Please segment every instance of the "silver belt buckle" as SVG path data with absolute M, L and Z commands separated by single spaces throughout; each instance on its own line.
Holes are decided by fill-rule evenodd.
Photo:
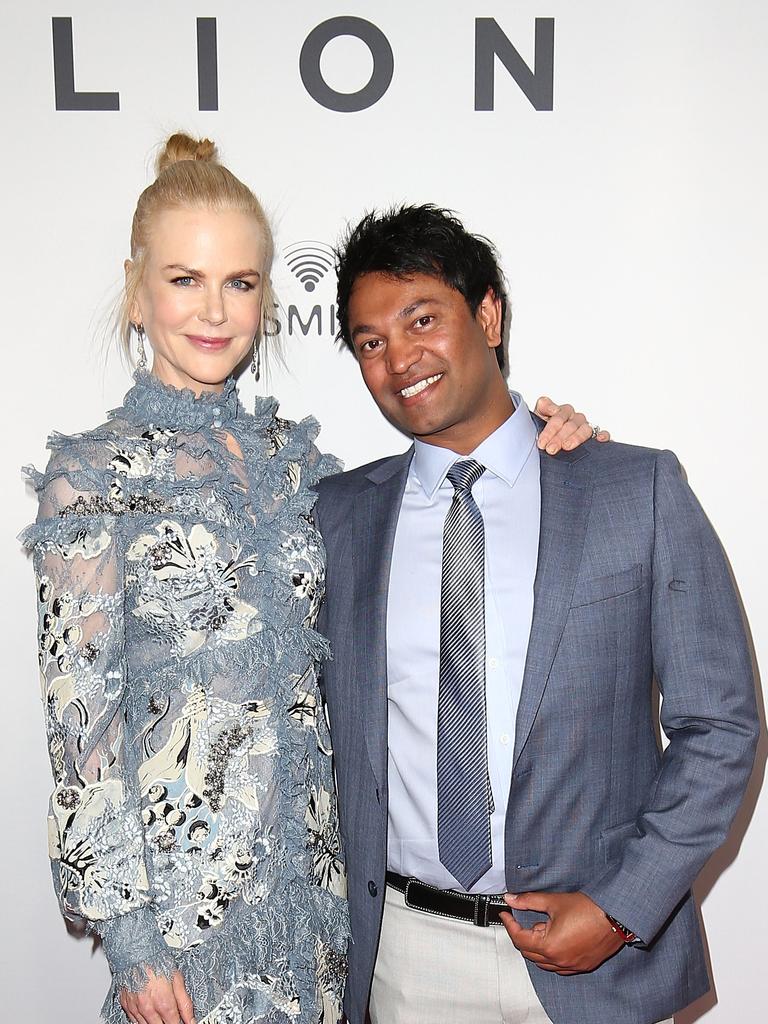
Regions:
M 412 909 L 423 909 L 416 906 L 410 902 L 409 894 L 412 882 L 416 880 L 411 877 L 407 878 L 404 893 L 404 898 L 406 906 Z
M 490 897 L 483 894 L 475 894 L 474 919 L 474 924 L 479 927 L 488 927 L 489 923 L 488 918 L 488 908 L 490 904 Z

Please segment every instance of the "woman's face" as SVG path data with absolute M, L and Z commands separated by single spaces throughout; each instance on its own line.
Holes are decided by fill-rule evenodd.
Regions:
M 154 355 L 152 372 L 165 383 L 178 388 L 191 388 L 197 395 L 206 390 L 220 390 L 225 380 L 248 354 L 260 324 L 265 251 L 261 228 L 254 217 L 232 209 L 216 210 L 192 207 L 162 211 L 152 222 L 143 276 L 130 317 L 134 323 L 142 324 Z

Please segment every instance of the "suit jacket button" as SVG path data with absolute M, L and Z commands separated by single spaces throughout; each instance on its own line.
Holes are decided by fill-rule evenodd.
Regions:
M 368 880 L 368 890 L 371 897 L 376 897 L 378 894 L 378 888 L 373 880 Z

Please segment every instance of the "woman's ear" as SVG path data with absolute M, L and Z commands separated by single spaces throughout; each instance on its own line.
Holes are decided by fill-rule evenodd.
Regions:
M 130 294 L 134 275 L 136 272 L 135 263 L 130 259 L 124 260 L 124 285 L 126 294 Z M 133 324 L 143 324 L 143 318 L 139 308 L 136 294 L 139 289 L 134 289 L 134 299 L 129 310 L 129 319 Z

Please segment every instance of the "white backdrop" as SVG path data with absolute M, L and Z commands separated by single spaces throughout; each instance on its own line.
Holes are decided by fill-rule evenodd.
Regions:
M 46 433 L 89 428 L 118 403 L 129 381 L 117 358 L 100 349 L 102 319 L 120 283 L 134 201 L 149 179 L 152 147 L 177 126 L 215 138 L 228 165 L 260 193 L 275 223 L 278 253 L 275 276 L 284 307 L 288 370 L 274 373 L 269 383 L 291 418 L 314 412 L 323 425 L 320 444 L 353 465 L 405 447 L 403 440 L 382 421 L 360 383 L 353 359 L 333 348 L 329 320 L 335 281 L 329 273 L 309 293 L 285 265 L 284 251 L 306 241 L 327 245 L 367 208 L 398 200 L 431 201 L 457 209 L 469 227 L 497 241 L 508 274 L 513 308 L 509 380 L 532 401 L 541 391 L 573 401 L 622 440 L 675 449 L 729 553 L 751 623 L 758 657 L 768 654 L 766 575 L 765 283 L 768 258 L 768 167 L 764 104 L 768 86 L 768 11 L 763 0 L 647 0 L 640 2 L 544 0 L 339 2 L 300 0 L 287 4 L 210 0 L 198 10 L 185 3 L 4 0 L 0 17 L 0 91 L 3 113 L 1 278 L 3 343 L 2 531 L 4 653 L 2 733 L 3 838 L 2 1014 L 9 1021 L 95 1023 L 108 979 L 101 953 L 66 933 L 51 892 L 46 853 L 45 808 L 50 782 L 36 679 L 33 587 L 15 535 L 35 512 L 19 478 L 22 462 L 44 463 Z M 765 750 L 732 838 L 706 871 L 700 887 L 717 992 L 677 1018 L 679 1024 L 754 1021 L 763 1013 L 766 998 L 764 849 L 768 834 L 768 800 L 758 800 Z M 339 15 L 366 18 L 386 36 L 394 56 L 393 82 L 376 103 L 355 113 L 320 105 L 301 82 L 298 55 L 314 28 Z M 536 18 L 554 18 L 554 110 L 537 110 L 497 59 L 494 110 L 474 110 L 475 18 L 493 18 L 531 66 Z M 72 18 L 76 89 L 119 93 L 119 111 L 55 109 L 52 17 Z M 374 63 L 365 44 L 347 35 L 326 45 L 319 68 L 331 89 L 350 94 L 366 85 Z M 218 110 L 198 110 L 196 23 L 198 15 L 218 19 Z

